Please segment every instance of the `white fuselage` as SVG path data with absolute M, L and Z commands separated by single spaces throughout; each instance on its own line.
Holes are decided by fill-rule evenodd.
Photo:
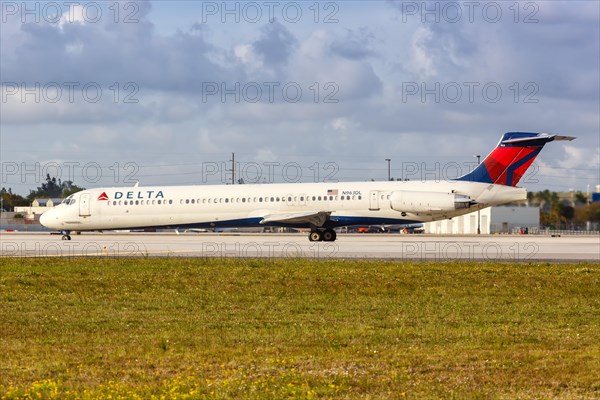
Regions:
M 525 189 L 485 183 L 461 181 L 431 181 L 417 182 L 378 182 L 298 183 L 276 184 L 193 186 L 178 186 L 106 188 L 84 190 L 69 197 L 62 204 L 43 214 L 40 221 L 45 226 L 56 230 L 73 231 L 146 228 L 280 226 L 315 227 L 301 218 L 305 215 L 324 214 L 328 217 L 322 226 L 333 227 L 349 225 L 404 224 L 445 219 L 471 212 L 477 209 L 527 198 Z M 454 194 L 472 200 L 468 206 L 455 208 L 451 205 Z

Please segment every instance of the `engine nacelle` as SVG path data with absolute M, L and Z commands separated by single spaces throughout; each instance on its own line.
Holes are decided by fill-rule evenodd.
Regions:
M 469 196 L 451 193 L 412 191 L 396 191 L 391 193 L 390 200 L 392 210 L 409 213 L 434 213 L 449 212 L 461 209 L 466 209 L 475 203 Z

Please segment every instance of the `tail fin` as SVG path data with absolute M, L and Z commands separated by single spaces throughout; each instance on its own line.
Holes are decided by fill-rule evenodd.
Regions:
M 470 181 L 506 185 L 515 187 L 546 143 L 556 140 L 572 140 L 576 137 L 554 135 L 543 133 L 509 132 L 503 135 L 496 148 L 484 159 L 482 163 L 471 172 L 456 179 L 463 181 Z

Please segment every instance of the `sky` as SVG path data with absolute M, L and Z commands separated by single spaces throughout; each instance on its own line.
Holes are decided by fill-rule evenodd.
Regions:
M 421 1 L 242 1 L 159 1 L 27 2 L 2 0 L 0 40 L 0 127 L 1 185 L 23 195 L 40 185 L 46 174 L 86 187 L 179 184 L 218 184 L 231 182 L 231 159 L 234 152 L 236 176 L 247 183 L 387 180 L 389 170 L 393 179 L 449 179 L 466 173 L 495 146 L 504 131 L 545 132 L 578 137 L 575 141 L 549 143 L 519 185 L 530 190 L 593 190 L 600 182 L 600 5 L 598 1 L 487 1 L 483 2 Z

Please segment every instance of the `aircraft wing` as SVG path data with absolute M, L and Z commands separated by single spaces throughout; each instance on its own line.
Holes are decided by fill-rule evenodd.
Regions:
M 260 222 L 260 224 L 273 223 L 298 224 L 306 224 L 306 223 L 314 225 L 318 227 L 323 226 L 331 214 L 331 211 L 324 211 L 314 212 L 283 213 L 277 213 L 264 215 L 263 219 Z

